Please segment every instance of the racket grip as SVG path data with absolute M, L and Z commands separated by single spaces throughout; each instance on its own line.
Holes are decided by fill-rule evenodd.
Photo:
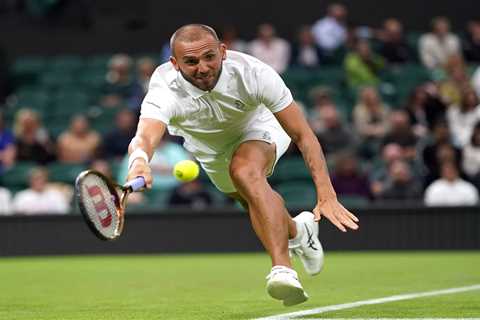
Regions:
M 137 191 L 144 187 L 145 187 L 145 178 L 140 176 L 128 182 L 124 185 L 124 187 L 129 188 L 131 188 L 133 192 Z

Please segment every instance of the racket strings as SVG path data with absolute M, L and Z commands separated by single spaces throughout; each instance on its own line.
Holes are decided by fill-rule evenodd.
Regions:
M 103 179 L 95 175 L 91 174 L 92 175 L 87 175 L 83 181 L 81 188 L 81 197 L 85 210 L 91 221 L 95 226 L 97 230 L 107 237 L 115 236 L 119 224 L 119 220 L 117 214 L 117 210 L 114 196 L 110 192 L 109 188 Z

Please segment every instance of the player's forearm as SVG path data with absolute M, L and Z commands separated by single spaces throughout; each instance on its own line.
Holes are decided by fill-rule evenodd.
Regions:
M 150 119 L 140 119 L 137 127 L 137 131 L 135 136 L 132 140 L 129 146 L 128 151 L 130 156 L 135 152 L 142 151 L 146 153 L 149 159 L 151 159 L 153 155 L 154 151 L 162 138 L 165 131 L 165 125 L 161 122 L 156 120 Z
M 129 145 L 128 151 L 129 155 L 130 155 L 137 150 L 141 150 L 145 152 L 148 156 L 149 159 L 151 159 L 153 155 L 154 148 L 152 145 L 151 141 L 147 138 L 141 135 L 137 134 L 132 140 Z
M 311 173 L 317 192 L 317 197 L 319 201 L 323 201 L 323 200 L 336 197 L 336 194 L 331 183 L 325 158 L 319 142 L 313 133 L 314 132 L 307 132 L 300 137 L 295 142 L 301 152 L 307 166 L 307 167 Z

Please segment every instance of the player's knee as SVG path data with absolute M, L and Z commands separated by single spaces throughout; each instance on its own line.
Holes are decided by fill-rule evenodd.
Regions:
M 252 166 L 242 162 L 238 161 L 233 161 L 230 166 L 229 170 L 230 172 L 230 176 L 232 180 L 236 185 L 247 186 L 251 185 L 258 180 L 263 178 L 261 171 Z

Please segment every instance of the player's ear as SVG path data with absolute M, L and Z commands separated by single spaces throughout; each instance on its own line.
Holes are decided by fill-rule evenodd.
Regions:
M 222 60 L 225 60 L 226 58 L 226 50 L 227 48 L 225 44 L 223 43 L 221 43 L 220 46 L 220 52 L 222 56 Z
M 177 72 L 178 70 L 179 72 L 179 68 L 176 58 L 172 56 L 170 56 L 170 61 L 173 65 Z

